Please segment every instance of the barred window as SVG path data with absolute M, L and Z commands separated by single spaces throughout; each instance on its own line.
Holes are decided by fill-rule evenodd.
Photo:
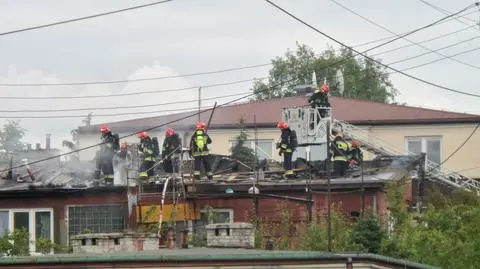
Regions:
M 68 208 L 69 221 L 68 225 L 69 229 L 69 235 L 76 235 L 84 233 L 111 233 L 122 232 L 125 227 L 125 219 L 122 205 L 106 205 L 102 206 L 72 206 Z

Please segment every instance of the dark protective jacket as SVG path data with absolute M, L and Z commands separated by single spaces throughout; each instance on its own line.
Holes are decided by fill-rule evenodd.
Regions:
M 191 154 L 194 156 L 198 156 L 207 155 L 209 154 L 209 150 L 207 145 L 212 143 L 212 140 L 206 132 L 202 130 L 196 130 L 193 134 L 191 138 L 190 145 Z
M 177 154 L 181 153 L 181 146 L 182 144 L 181 139 L 178 134 L 176 134 L 176 133 L 169 137 L 166 137 L 163 143 L 162 150 L 162 159 L 168 156 L 173 154 Z
M 316 91 L 309 99 L 308 101 L 312 108 L 321 107 L 329 107 L 331 106 L 328 99 L 328 95 L 323 93 L 320 91 Z
M 149 137 L 148 137 L 145 139 L 140 141 L 139 148 L 138 147 L 139 152 L 143 153 L 144 160 L 149 161 L 155 161 L 155 156 L 154 145 L 151 138 Z
M 294 151 L 298 145 L 297 136 L 296 137 L 296 132 L 290 129 L 291 128 L 287 128 L 283 130 L 282 130 L 280 142 L 278 146 L 280 149 L 280 153 L 284 153 L 285 152 L 290 153 Z
M 347 162 L 350 150 L 350 147 L 348 143 L 342 138 L 337 136 L 332 142 L 331 147 L 331 151 L 333 155 L 333 160 L 336 161 L 343 161 Z
M 102 139 L 102 141 L 100 153 L 100 158 L 113 158 L 116 146 L 116 141 L 115 136 L 111 133 L 107 133 L 109 134 L 102 135 L 101 141 Z
M 363 153 L 360 148 L 352 148 L 350 151 L 349 155 L 350 159 L 351 160 L 355 161 L 357 164 L 361 164 L 363 161 Z

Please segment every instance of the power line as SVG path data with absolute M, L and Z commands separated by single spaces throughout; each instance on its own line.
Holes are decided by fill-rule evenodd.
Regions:
M 109 97 L 132 96 L 145 94 L 149 94 L 171 92 L 176 92 L 197 89 L 200 87 L 205 88 L 209 88 L 221 86 L 225 86 L 243 83 L 248 82 L 252 82 L 254 79 L 247 79 L 245 80 L 241 80 L 229 82 L 220 83 L 189 87 L 184 88 L 166 89 L 158 90 L 144 91 L 128 93 L 117 94 L 95 95 L 71 96 L 53 96 L 31 97 L 9 96 L 0 96 L 0 99 L 11 99 L 34 100 L 39 100 L 60 99 L 78 99 L 101 98 Z M 256 79 L 260 80 L 267 79 L 264 77 Z
M 60 112 L 79 111 L 102 110 L 128 109 L 135 108 L 140 108 L 153 107 L 169 105 L 176 104 L 180 104 L 196 102 L 199 100 L 197 99 L 189 99 L 191 100 L 177 101 L 162 103 L 144 105 L 126 106 L 104 107 L 81 108 L 61 109 L 56 109 L 34 110 L 0 110 L 0 112 L 7 113 L 20 113 L 24 112 L 26 113 L 31 112 L 29 113 L 50 112 Z M 222 98 L 237 96 L 242 95 L 247 93 L 242 91 L 242 93 L 230 94 L 229 95 L 217 96 L 206 98 L 201 99 L 203 100 L 212 100 Z
M 22 167 L 29 165 L 46 161 L 89 149 L 105 144 L 106 143 L 102 142 L 97 144 L 92 145 L 78 149 L 65 153 L 53 156 L 52 156 L 29 163 L 20 165 L 1 171 L 2 172 Z M 120 139 L 127 138 L 125 137 L 133 136 L 142 131 L 150 131 L 188 118 L 194 117 L 212 109 L 205 109 L 207 110 L 200 111 L 168 122 L 133 133 L 120 137 Z M 259 92 L 253 92 L 253 93 L 246 95 L 224 103 L 216 107 L 223 107 L 238 101 L 244 99 L 251 97 Z M 298 78 L 292 78 L 288 80 L 281 83 L 277 83 L 276 85 L 268 86 L 260 91 L 265 91 L 274 89 L 282 85 L 282 83 L 292 81 Z M 345 47 L 348 47 L 340 42 L 319 31 L 319 30 L 311 26 L 300 20 L 304 24 L 340 44 Z M 296 19 L 299 20 L 299 19 L 287 12 L 283 10 L 279 7 L 273 3 L 267 0 L 271 4 L 285 12 Z M 390 43 L 395 40 L 390 40 L 374 47 L 377 48 Z M 344 59 L 333 63 L 326 67 L 328 67 L 339 63 L 346 60 Z M 361 53 L 351 48 L 349 48 L 357 54 L 363 55 L 366 51 Z M 367 50 L 368 52 L 374 48 L 371 48 Z M 413 31 L 409 33 L 417 32 Z M 346 58 L 351 58 L 350 56 Z
M 375 40 L 371 41 L 369 41 L 359 44 L 352 46 L 355 47 L 361 47 L 372 44 L 376 43 L 396 37 L 396 35 L 391 35 L 393 36 L 390 36 Z M 442 24 L 456 19 L 457 17 L 458 16 L 454 16 L 437 24 L 435 25 L 437 26 Z M 465 16 L 470 15 L 477 12 L 478 11 L 473 11 L 466 14 L 465 15 Z M 405 34 L 404 32 L 402 35 Z
M 458 152 L 471 138 L 477 131 L 480 126 L 480 123 L 478 123 L 474 129 L 470 134 L 455 150 L 445 159 L 435 167 L 430 169 L 427 173 L 428 173 L 435 169 L 439 167 L 446 162 Z
M 471 93 L 465 92 L 451 88 L 437 84 L 409 74 L 395 68 L 389 66 L 377 60 L 365 55 L 365 52 L 361 52 L 348 46 L 344 43 L 319 30 L 286 10 L 277 5 L 269 0 L 264 0 L 268 3 L 281 11 L 304 25 L 318 33 L 339 44 L 353 51 L 356 55 L 360 55 L 371 61 L 401 74 L 412 79 L 419 81 L 425 84 L 449 91 L 454 92 L 465 95 L 471 96 L 480 97 L 480 95 L 473 94 Z M 463 12 L 465 9 L 460 12 L 454 13 L 457 14 Z M 468 7 L 471 8 L 471 6 Z
M 396 35 L 401 36 L 388 28 L 362 15 L 355 11 L 340 3 L 336 0 L 329 0 L 332 2 L 341 7 L 349 12 L 374 25 L 392 34 Z M 476 69 L 480 69 L 480 67 L 472 64 L 468 63 L 462 61 L 445 55 L 437 51 L 435 51 L 417 42 L 416 42 L 404 37 L 401 37 L 410 43 L 414 44 L 424 49 L 441 56 L 449 58 L 451 60 L 456 62 Z M 462 13 L 467 9 L 463 9 L 459 12 L 455 13 L 455 15 L 460 14 L 458 13 Z M 468 8 L 468 9 L 471 8 L 471 4 Z
M 419 0 L 419 1 L 428 6 L 446 15 L 450 14 L 450 12 L 446 10 L 428 2 L 423 0 Z M 472 22 L 475 22 L 477 25 L 478 27 L 479 23 L 479 22 L 469 18 L 467 15 L 463 15 L 465 16 L 458 16 L 461 17 Z M 453 19 L 463 24 L 466 24 L 467 26 L 467 23 L 457 17 Z M 475 28 L 478 30 L 480 30 L 479 28 Z M 478 4 L 477 5 L 478 7 Z
M 180 108 L 172 109 L 158 110 L 143 112 L 127 112 L 123 113 L 105 114 L 92 114 L 92 116 L 97 117 L 104 117 L 123 116 L 130 115 L 149 114 L 153 114 L 166 112 L 189 111 L 194 111 L 198 109 L 198 107 L 192 107 L 190 108 Z M 84 118 L 87 116 L 85 115 L 51 115 L 47 116 L 0 116 L 0 119 L 56 119 L 77 118 Z M 209 106 L 205 107 L 203 108 L 212 108 Z
M 98 81 L 84 82 L 60 83 L 44 83 L 22 84 L 0 84 L 0 86 L 9 87 L 13 87 L 20 86 L 24 87 L 35 86 L 67 86 L 90 85 L 113 84 L 123 83 L 127 83 L 141 81 L 147 81 L 168 79 L 175 78 L 180 78 L 197 76 L 215 74 L 223 73 L 242 70 L 255 68 L 272 65 L 268 63 L 266 64 L 261 64 L 246 66 L 232 68 L 209 71 L 186 74 L 181 75 L 165 76 L 148 78 L 127 80 Z
M 79 21 L 105 16 L 119 13 L 133 10 L 152 6 L 162 4 L 173 1 L 174 0 L 163 0 L 165 1 L 160 1 L 154 2 L 147 4 L 134 6 L 127 8 L 112 11 L 81 17 L 76 18 L 52 23 L 35 26 L 19 29 L 6 32 L 0 33 L 0 36 L 4 36 L 8 35 L 15 34 L 22 32 L 34 30 L 65 24 Z

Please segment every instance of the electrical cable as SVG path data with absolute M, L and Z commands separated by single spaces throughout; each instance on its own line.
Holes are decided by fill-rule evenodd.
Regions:
M 116 113 L 112 114 L 93 114 L 92 112 L 92 116 L 99 117 L 109 117 L 120 116 L 133 115 L 154 114 L 166 112 L 189 111 L 193 111 L 198 110 L 198 107 L 192 107 L 190 108 L 183 108 L 169 109 L 149 111 L 135 112 Z M 46 116 L 0 116 L 0 119 L 56 119 L 77 118 L 84 118 L 87 116 L 83 115 L 50 115 Z M 211 106 L 207 106 L 203 108 L 211 108 Z
M 332 2 L 351 13 L 372 24 L 392 34 L 400 36 L 396 33 L 388 28 L 362 15 L 355 11 L 340 3 L 336 0 L 329 0 Z M 435 51 L 417 42 L 416 42 L 404 37 L 401 37 L 410 43 L 414 44 L 426 50 L 436 54 L 440 56 L 449 58 L 451 60 L 456 62 L 476 69 L 480 69 L 480 66 L 478 66 L 468 63 L 462 61 L 445 55 L 437 51 Z M 463 9 L 459 12 L 455 13 L 455 15 L 461 13 L 466 9 Z
M 344 43 L 319 30 L 286 10 L 277 5 L 269 0 L 264 0 L 268 3 L 302 24 L 333 41 L 353 51 L 356 55 L 360 55 L 369 60 L 403 75 L 410 78 L 421 82 L 428 85 L 432 86 L 448 91 L 470 96 L 480 97 L 480 95 L 465 92 L 444 86 L 437 84 L 415 76 L 411 75 L 400 70 L 389 66 L 381 62 L 366 55 L 365 56 L 365 52 L 361 52 L 348 46 Z
M 19 113 L 24 112 L 28 113 L 51 112 L 58 112 L 79 111 L 102 110 L 128 109 L 135 108 L 142 108 L 151 107 L 164 106 L 174 104 L 182 104 L 187 103 L 198 102 L 198 99 L 191 99 L 189 100 L 179 101 L 175 101 L 163 103 L 143 105 L 127 106 L 103 107 L 80 108 L 64 109 L 56 109 L 34 110 L 0 110 L 0 112 L 7 113 Z M 202 100 L 212 100 L 222 98 L 230 97 L 247 94 L 247 92 L 240 92 L 242 93 L 231 94 L 227 95 L 217 96 L 206 98 L 202 98 Z
M 351 47 L 361 47 L 372 44 L 376 43 L 396 37 L 396 35 L 394 35 L 386 37 L 371 41 L 368 41 L 363 43 L 357 44 Z M 459 16 L 454 16 L 437 24 L 435 25 L 437 26 L 456 19 Z M 470 15 L 478 12 L 476 11 L 471 11 L 473 12 L 466 13 L 464 16 Z M 402 33 L 402 35 L 404 34 L 406 33 Z M 462 16 L 461 14 L 460 16 Z
M 18 168 L 46 161 L 89 149 L 105 144 L 105 141 L 97 144 L 92 145 L 78 149 L 65 153 L 53 156 L 52 156 L 29 163 L 2 170 L 0 172 L 4 172 L 9 170 Z M 138 133 L 144 131 L 150 131 L 176 122 L 196 116 L 213 109 L 206 109 L 168 122 L 142 130 L 138 132 L 133 133 L 120 137 L 120 139 L 136 135 Z M 284 10 L 280 7 L 268 0 L 265 1 L 278 8 L 287 14 L 298 20 L 309 27 L 335 41 L 343 46 L 349 48 L 345 44 L 321 32 L 317 29 L 302 21 L 293 15 Z M 248 98 L 258 93 L 259 92 L 251 92 L 253 93 L 235 99 L 224 103 L 215 107 L 221 107 L 226 106 L 240 100 Z M 358 55 L 362 55 L 368 51 L 388 44 L 396 40 L 390 40 L 367 50 L 363 52 L 359 52 L 350 48 L 353 51 Z M 269 86 L 261 91 L 271 90 L 282 85 L 282 83 L 277 83 L 276 85 Z M 332 66 L 346 60 L 344 59 L 340 60 L 331 64 Z M 419 29 L 408 32 L 411 33 L 418 32 Z M 289 81 L 292 81 L 298 78 L 292 78 Z M 284 81 L 283 83 L 288 82 L 288 81 Z M 388 67 L 391 69 L 397 70 L 395 69 Z M 444 18 L 439 21 L 446 19 Z
M 155 77 L 139 79 L 125 80 L 100 81 L 82 82 L 60 83 L 44 83 L 22 84 L 7 84 L 9 83 L 0 84 L 0 86 L 5 87 L 13 87 L 20 86 L 24 87 L 35 86 L 67 86 L 90 85 L 113 84 L 134 82 L 143 81 L 161 80 L 165 79 L 178 78 L 191 77 L 196 76 L 216 74 L 229 72 L 243 70 L 272 65 L 269 63 L 267 64 L 261 64 L 246 66 L 231 68 L 210 71 L 193 73 L 188 74 L 167 76 Z
M 152 2 L 152 3 L 134 6 L 117 10 L 109 11 L 110 12 L 99 13 L 92 15 L 61 21 L 35 26 L 19 29 L 6 32 L 0 33 L 0 36 L 5 36 L 15 34 L 22 32 L 40 29 L 60 25 L 75 22 L 104 16 L 133 10 L 156 5 L 163 4 L 174 0 L 164 0 L 162 1 Z
M 446 15 L 452 13 L 444 9 L 434 5 L 428 2 L 423 0 L 419 0 L 419 1 L 428 6 Z M 478 25 L 478 21 L 476 21 L 468 17 L 466 16 L 468 15 L 462 15 L 458 17 L 460 17 L 470 21 L 473 22 L 477 23 L 477 27 Z M 463 24 L 466 24 L 467 26 L 467 23 L 463 21 L 457 17 L 453 19 Z M 476 28 L 478 30 L 480 30 L 480 29 Z
M 480 125 L 480 123 L 478 123 L 471 133 L 450 155 L 437 165 L 433 168 L 432 168 L 428 171 L 425 172 L 428 173 L 438 168 L 456 154 L 459 150 L 463 148 L 463 147 L 472 137 L 477 131 L 479 129 Z

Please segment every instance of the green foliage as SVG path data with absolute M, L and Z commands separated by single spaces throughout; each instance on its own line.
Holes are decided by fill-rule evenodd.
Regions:
M 241 162 L 246 164 L 250 164 L 255 163 L 255 155 L 254 150 L 246 146 L 245 147 L 245 142 L 248 140 L 249 136 L 245 127 L 244 120 L 245 119 L 241 118 L 239 123 L 242 128 L 239 135 L 236 137 L 236 141 L 232 148 L 230 149 L 232 154 L 232 158 L 233 158 Z
M 294 86 L 301 84 L 310 84 L 313 71 L 315 71 L 317 76 L 317 84 L 321 84 L 326 77 L 331 86 L 331 94 L 334 96 L 342 96 L 357 99 L 386 103 L 394 101 L 397 91 L 393 86 L 389 79 L 388 75 L 383 67 L 375 62 L 354 56 L 354 52 L 349 49 L 341 49 L 339 53 L 332 49 L 329 49 L 318 55 L 309 46 L 297 43 L 297 47 L 295 51 L 288 49 L 283 57 L 277 57 L 271 61 L 273 66 L 269 72 L 269 76 L 267 84 L 259 80 L 254 82 L 253 89 L 256 99 L 261 100 L 283 97 L 292 96 Z M 338 69 L 343 72 L 343 77 L 344 93 L 340 93 L 339 86 L 341 83 L 336 75 Z
M 24 228 L 12 231 L 11 233 L 5 233 L 3 237 L 0 238 L 0 253 L 10 256 L 30 256 L 29 249 L 29 235 L 28 231 Z
M 382 243 L 384 236 L 384 231 L 381 222 L 376 216 L 370 215 L 359 220 L 354 227 L 352 233 L 352 240 L 354 244 L 361 247 L 363 251 L 376 254 L 380 253 Z
M 17 151 L 22 150 L 24 146 L 21 140 L 24 136 L 26 132 L 26 130 L 20 126 L 20 121 L 10 121 L 5 124 L 0 132 L 0 143 L 3 149 L 10 151 Z

